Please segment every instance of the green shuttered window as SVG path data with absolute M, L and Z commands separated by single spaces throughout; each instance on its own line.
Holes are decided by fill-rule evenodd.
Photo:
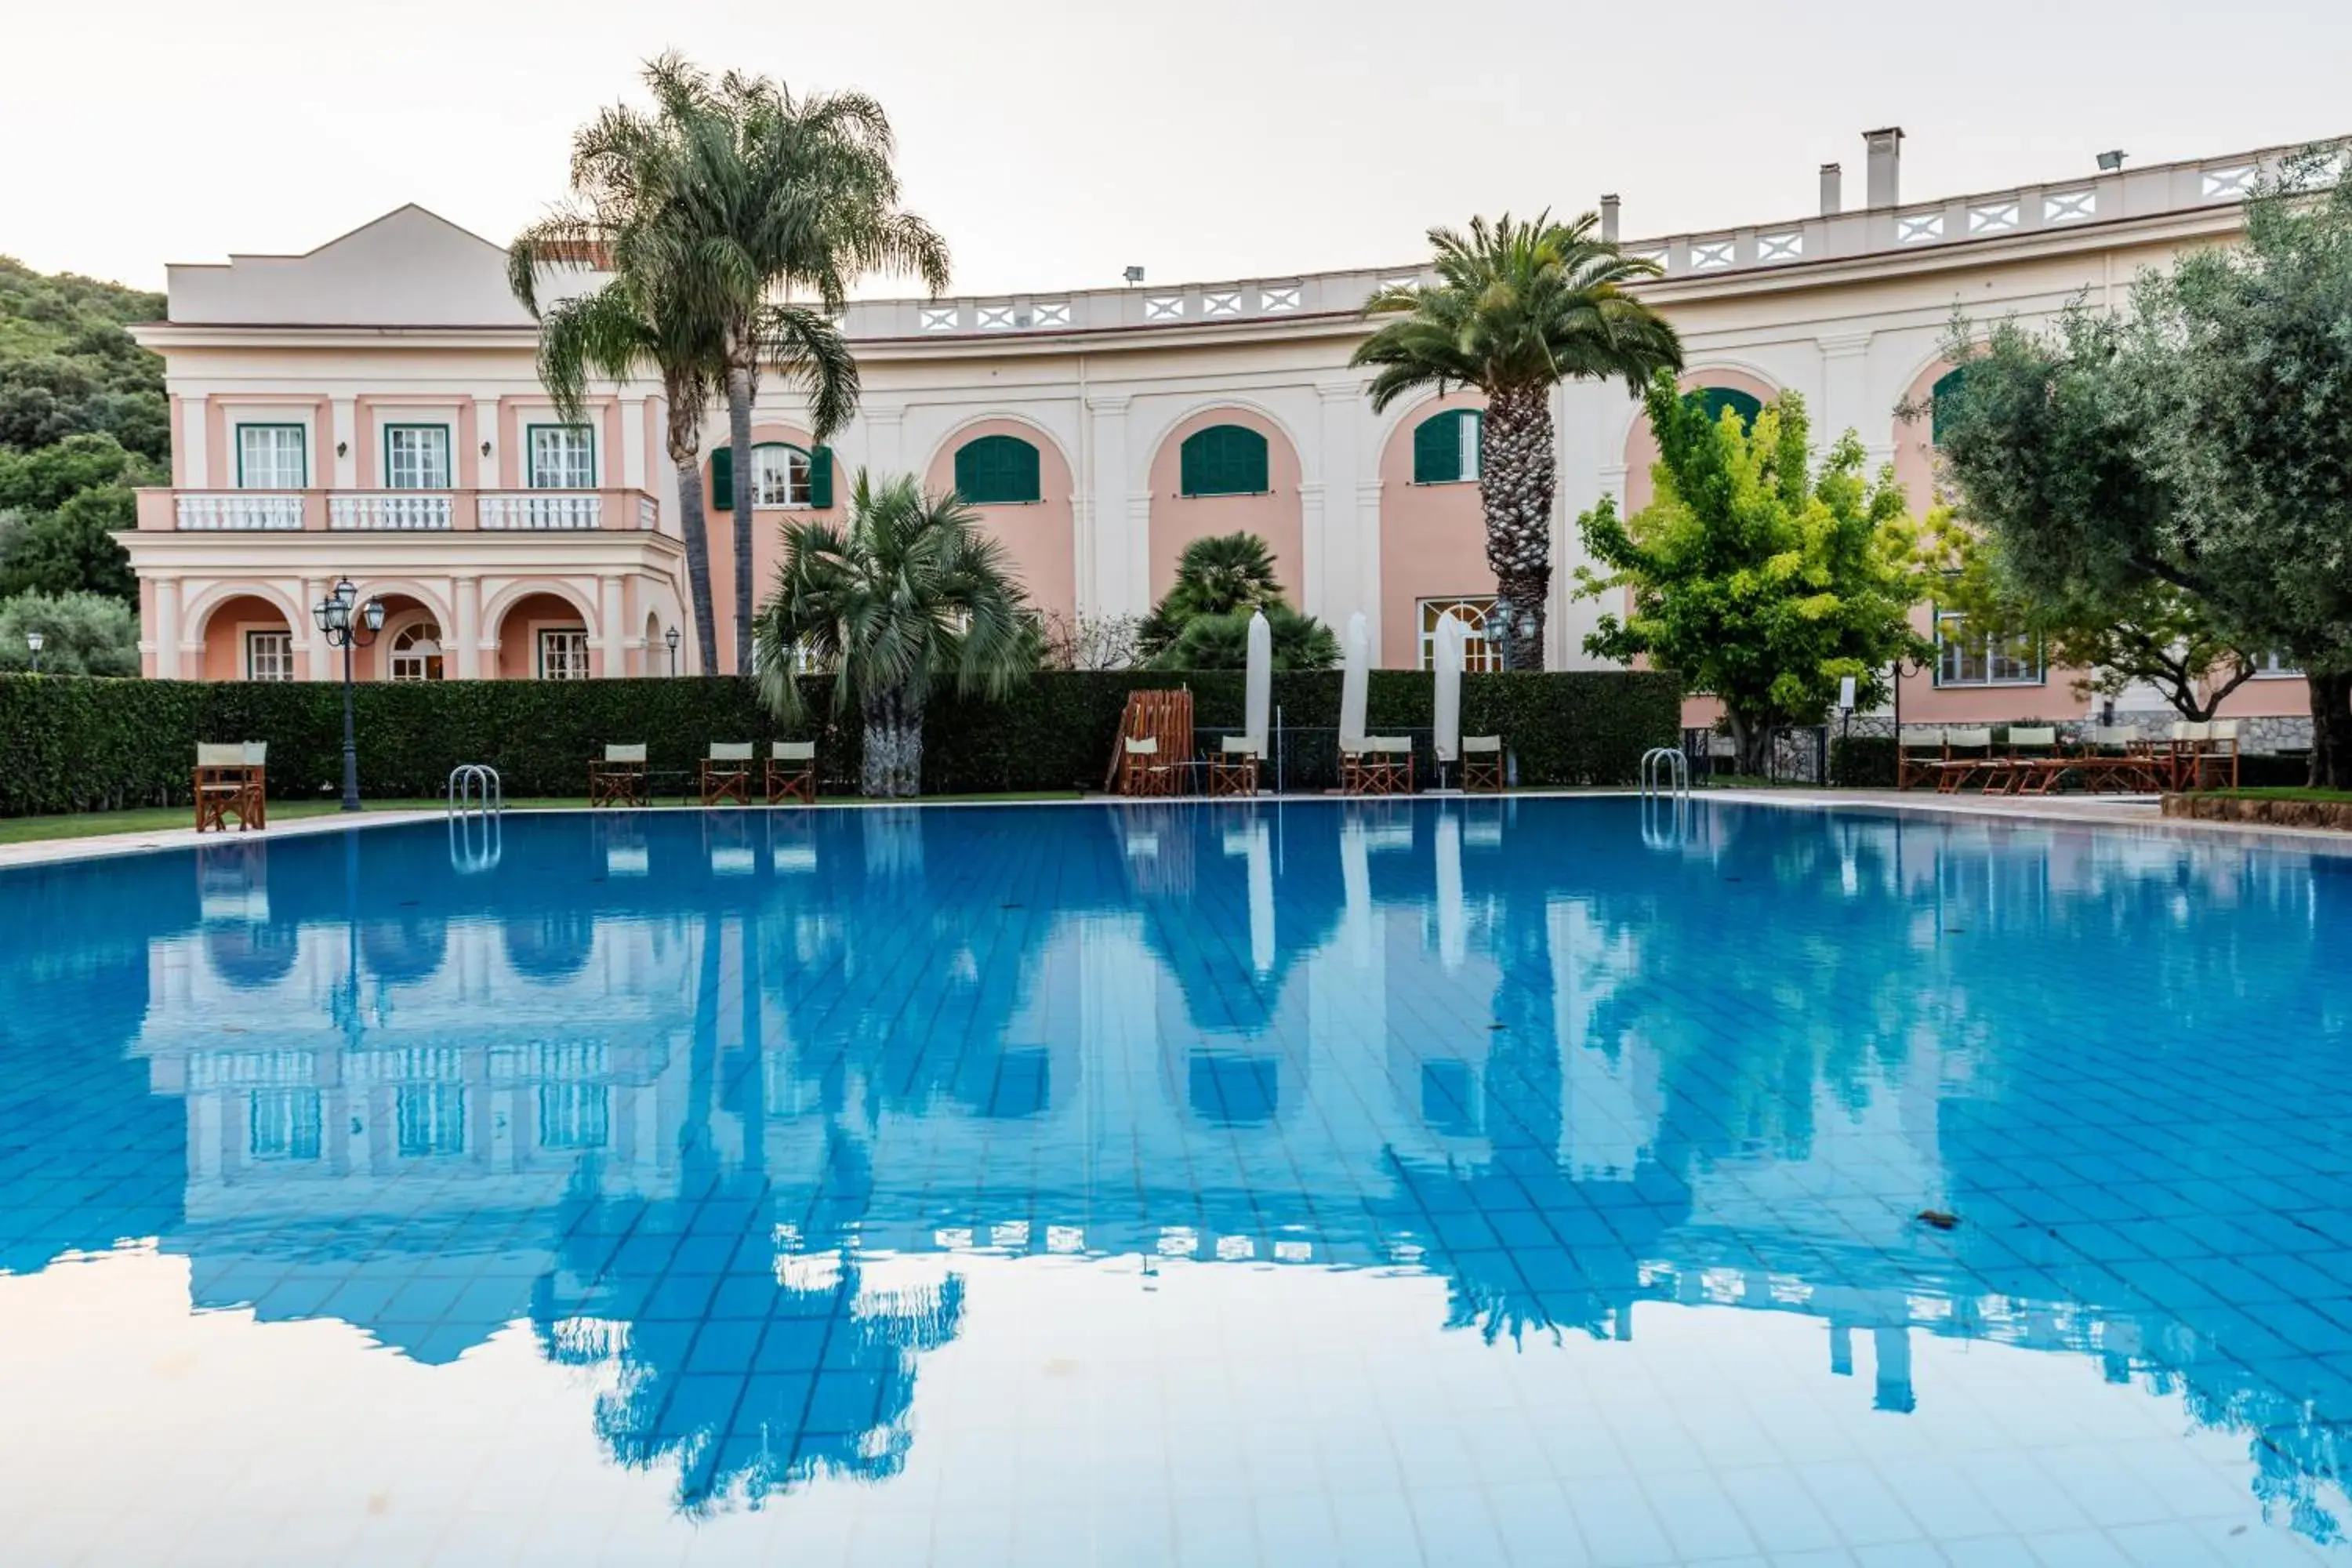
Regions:
M 1477 481 L 1481 471 L 1482 416 L 1475 410 L 1453 410 L 1436 414 L 1415 427 L 1413 437 L 1413 483 L 1434 484 Z
M 957 450 L 954 461 L 954 487 L 966 501 L 976 505 L 1035 503 L 1041 500 L 1040 458 L 1036 447 L 1026 441 L 1008 435 L 990 435 L 970 441 Z
M 1206 427 L 1190 437 L 1181 444 L 1180 491 L 1186 497 L 1261 494 L 1270 491 L 1267 441 L 1261 434 L 1240 426 L 1223 425 Z
M 1931 441 L 1937 447 L 1942 446 L 1952 401 L 1963 391 L 1969 368 L 1964 365 L 1954 369 L 1938 379 L 1931 388 Z
M 782 443 L 763 443 L 753 447 L 753 510 L 792 509 L 830 510 L 834 503 L 833 461 L 829 447 L 819 446 L 808 451 Z M 715 512 L 732 512 L 734 500 L 732 447 L 722 446 L 712 450 L 707 509 Z

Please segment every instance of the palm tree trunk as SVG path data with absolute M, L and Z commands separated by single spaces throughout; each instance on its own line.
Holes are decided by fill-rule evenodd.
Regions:
M 667 452 L 678 477 L 681 523 L 700 674 L 713 674 L 718 670 L 717 645 L 709 547 L 707 507 L 698 454 L 702 409 L 682 409 L 674 395 L 670 400 Z
M 733 471 L 733 521 L 735 671 L 748 677 L 751 669 L 754 587 L 752 579 L 753 489 L 751 430 L 753 385 L 750 368 L 730 363 L 726 381 Z
M 865 702 L 861 793 L 868 797 L 910 799 L 920 795 L 921 780 L 923 710 L 919 703 L 908 700 L 902 693 L 893 692 L 870 698 Z
M 1548 386 L 1507 389 L 1491 395 L 1482 427 L 1480 492 L 1486 524 L 1487 561 L 1496 579 L 1497 597 L 1509 607 L 1508 624 L 1499 629 L 1508 668 L 1541 670 L 1551 570 L 1549 549 L 1557 468 Z

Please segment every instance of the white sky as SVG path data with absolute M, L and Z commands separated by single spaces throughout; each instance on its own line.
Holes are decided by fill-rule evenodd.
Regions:
M 1850 205 L 1861 198 L 1861 130 L 1894 122 L 1906 128 L 1904 192 L 1915 199 L 2090 172 L 2095 151 L 2120 146 L 2143 163 L 2352 132 L 2341 72 L 2352 51 L 2352 6 L 2305 0 L 2163 0 L 2137 8 L 2075 0 L 1973 0 L 1966 5 L 1813 0 L 1797 6 L 1595 5 L 1592 0 L 1192 0 L 1185 5 L 1048 0 L 902 0 L 820 6 L 764 0 L 220 0 L 209 5 L 133 0 L 0 0 L 0 254 L 158 288 L 165 262 L 307 249 L 410 199 L 500 242 L 560 190 L 568 133 L 596 107 L 633 91 L 638 61 L 672 45 L 703 63 L 777 73 L 797 89 L 859 86 L 880 97 L 898 126 L 908 203 L 949 237 L 959 294 L 1115 284 L 1129 262 L 1162 282 L 1397 263 L 1421 255 L 1426 226 L 1505 208 L 1583 210 L 1605 189 L 1623 194 L 1627 237 L 1801 216 L 1815 209 L 1817 165 L 1843 161 Z

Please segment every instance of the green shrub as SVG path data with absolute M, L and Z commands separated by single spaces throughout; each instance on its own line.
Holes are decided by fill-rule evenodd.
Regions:
M 341 779 L 341 689 L 334 683 L 200 682 L 0 675 L 0 816 L 185 801 L 197 742 L 267 741 L 273 795 L 310 798 L 335 793 Z M 584 795 L 586 762 L 609 742 L 646 742 L 653 769 L 689 773 L 711 741 L 768 741 L 780 733 L 749 684 L 724 677 L 582 681 L 464 681 L 362 685 L 355 692 L 357 761 L 362 794 L 377 798 L 439 795 L 455 764 L 486 761 L 499 769 L 509 797 Z M 1202 743 L 1242 724 L 1244 679 L 1241 671 L 1164 672 L 1043 671 L 1002 704 L 938 701 L 927 716 L 924 784 L 929 794 L 1102 787 L 1129 691 L 1181 685 L 1192 689 Z M 1504 735 L 1524 784 L 1631 783 L 1643 750 L 1678 739 L 1678 689 L 1672 676 L 1643 672 L 1577 671 L 1466 676 L 1463 692 L 1464 731 Z M 1326 787 L 1335 781 L 1339 672 L 1277 672 L 1273 697 L 1285 722 L 1284 784 L 1294 790 Z M 811 721 L 786 737 L 816 739 L 827 793 L 853 794 L 858 772 L 858 725 L 833 721 L 829 680 L 810 677 Z M 1373 671 L 1369 687 L 1368 727 L 1372 732 L 1428 727 L 1434 690 L 1427 673 Z
M 1830 784 L 1842 787 L 1894 787 L 1897 779 L 1897 747 L 1895 738 L 1877 736 L 1832 737 L 1829 751 Z

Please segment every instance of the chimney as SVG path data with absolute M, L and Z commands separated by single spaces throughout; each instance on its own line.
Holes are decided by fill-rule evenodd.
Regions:
M 1620 237 L 1620 196 L 1615 194 L 1606 194 L 1600 197 L 1600 205 L 1601 237 L 1604 242 L 1614 243 Z
M 1905 134 L 1898 126 L 1865 132 L 1864 135 L 1867 156 L 1866 197 L 1868 206 L 1874 209 L 1894 206 L 1899 204 L 1900 144 Z
M 1829 163 L 1820 165 L 1820 212 L 1822 216 L 1835 216 L 1842 211 L 1842 164 L 1835 163 Z

